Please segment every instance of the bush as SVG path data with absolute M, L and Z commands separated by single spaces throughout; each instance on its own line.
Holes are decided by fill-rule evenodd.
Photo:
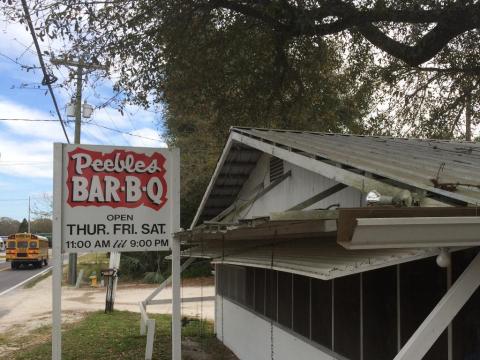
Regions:
M 165 279 L 169 274 L 169 261 L 165 260 L 165 257 L 170 254 L 167 252 L 129 252 L 125 253 L 122 253 L 120 266 L 121 276 L 127 279 L 144 279 L 148 273 L 157 273 Z M 153 279 L 154 275 L 149 275 L 148 279 Z
M 163 275 L 161 273 L 157 272 L 146 272 L 143 279 L 146 283 L 154 283 L 158 284 L 164 281 L 165 279 Z
M 200 259 L 198 260 L 197 260 L 193 263 L 186 269 L 182 272 L 182 278 L 186 278 L 207 277 L 212 276 L 212 267 L 210 263 L 210 260 Z

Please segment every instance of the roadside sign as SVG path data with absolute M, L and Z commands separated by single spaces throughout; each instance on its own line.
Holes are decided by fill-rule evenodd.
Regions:
M 179 193 L 180 170 L 178 149 L 123 147 L 74 144 L 76 145 L 58 144 L 54 145 L 54 181 L 53 194 L 54 200 L 53 219 L 52 334 L 52 360 L 61 360 L 62 355 L 61 324 L 61 286 L 63 262 L 62 252 L 96 252 L 151 251 L 172 250 L 172 305 L 173 309 L 172 326 L 173 359 L 181 359 L 180 340 L 181 319 L 180 308 L 180 240 L 173 238 L 172 233 L 179 230 Z
M 62 252 L 139 251 L 150 251 L 169 250 L 171 246 L 171 232 L 179 229 L 172 229 L 173 218 L 179 203 L 178 185 L 179 179 L 179 149 L 123 147 L 74 144 L 76 145 L 59 144 L 55 146 L 54 159 L 62 162 L 61 171 L 54 171 L 54 188 L 61 187 L 61 215 Z

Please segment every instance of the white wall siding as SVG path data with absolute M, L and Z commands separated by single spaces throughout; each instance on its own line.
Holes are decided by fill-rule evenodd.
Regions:
M 257 162 L 255 167 L 250 174 L 249 178 L 247 179 L 239 193 L 238 198 L 241 199 L 247 199 L 254 194 L 258 190 L 257 186 L 263 182 L 264 186 L 268 185 L 269 181 L 269 163 L 270 155 L 266 154 L 262 154 Z
M 222 303 L 222 297 L 217 295 L 216 304 L 216 324 L 217 338 L 233 351 L 240 360 L 271 360 L 271 323 L 238 305 L 224 298 Z M 330 354 L 323 352 L 318 348 L 282 329 L 274 325 L 273 327 L 274 359 L 277 360 L 329 360 L 340 359 Z M 224 316 L 222 320 L 222 312 Z
M 259 216 L 267 216 L 272 212 L 284 211 L 335 185 L 336 182 L 313 172 L 290 163 L 284 162 L 284 172 L 291 171 L 291 176 L 237 215 L 234 219 L 243 218 L 249 218 Z M 338 192 L 317 203 L 310 206 L 306 209 L 312 209 L 325 208 L 333 204 L 340 204 L 341 207 L 355 207 L 362 206 L 363 200 L 362 192 L 350 187 Z M 255 186 L 259 184 L 263 181 L 266 186 L 269 182 L 269 155 L 263 155 L 260 159 L 256 167 L 240 192 L 239 199 L 247 199 L 255 193 Z

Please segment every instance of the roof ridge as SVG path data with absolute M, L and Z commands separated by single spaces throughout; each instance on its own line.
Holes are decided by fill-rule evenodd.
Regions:
M 266 131 L 286 133 L 300 133 L 316 135 L 346 136 L 357 137 L 376 138 L 398 140 L 414 140 L 424 142 L 434 142 L 455 144 L 459 144 L 480 146 L 480 142 L 461 140 L 463 139 L 442 139 L 430 138 L 408 137 L 403 136 L 383 135 L 364 134 L 344 133 L 326 132 L 322 132 L 310 130 L 297 130 L 289 129 L 267 128 L 255 127 L 239 126 L 230 126 L 230 132 L 238 130 L 247 130 Z

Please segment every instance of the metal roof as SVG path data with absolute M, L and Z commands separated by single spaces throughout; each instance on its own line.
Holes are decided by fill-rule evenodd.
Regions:
M 213 258 L 212 263 L 221 263 L 271 269 L 327 280 L 339 277 L 367 271 L 438 255 L 440 251 L 438 248 L 418 249 L 398 249 L 362 250 L 350 251 L 345 249 L 336 243 L 334 237 L 328 240 L 308 239 L 296 240 L 271 244 L 264 244 L 260 246 L 248 246 L 243 242 L 231 242 L 226 246 L 209 244 L 204 247 L 197 247 L 183 252 L 183 256 Z
M 478 226 L 480 218 L 473 216 L 445 216 L 472 212 L 476 209 L 434 208 L 423 209 L 403 208 L 378 209 L 358 208 L 356 209 L 340 209 L 339 220 L 328 219 L 310 220 L 270 220 L 266 218 L 254 219 L 235 224 L 218 223 L 214 224 L 208 223 L 204 226 L 181 232 L 175 235 L 184 245 L 191 247 L 182 251 L 182 256 L 188 257 L 209 258 L 212 262 L 271 269 L 327 280 L 438 255 L 444 246 L 448 246 L 449 251 L 456 251 L 462 246 L 478 245 Z M 366 234 L 367 241 L 355 239 L 355 235 L 362 222 L 375 221 L 380 221 L 387 225 L 407 224 L 425 219 L 436 224 L 465 225 L 467 220 L 474 223 L 476 227 L 469 231 L 470 243 L 457 243 L 458 238 L 449 230 L 443 230 L 449 243 L 445 243 L 440 232 L 424 227 L 425 223 L 414 223 L 417 227 L 405 227 L 399 236 L 390 232 L 375 233 L 374 245 L 370 241 L 370 235 Z M 354 238 L 350 239 L 348 225 L 351 221 L 354 226 L 353 231 Z M 339 233 L 348 239 L 348 243 L 339 242 L 337 237 Z M 429 218 L 414 216 L 418 213 L 432 214 Z M 383 216 L 383 218 L 358 218 L 358 216 Z M 417 246 L 416 240 L 423 241 L 421 248 Z M 337 233 L 337 225 L 345 228 Z M 341 221 L 343 212 L 348 215 Z M 405 217 L 390 217 L 397 214 Z M 420 235 L 427 236 L 419 240 Z M 407 240 L 405 245 L 401 240 Z M 351 248 L 358 249 L 351 252 Z
M 470 199 L 473 204 L 480 202 L 480 143 L 422 139 L 375 136 L 349 135 L 312 132 L 246 128 L 232 128 L 232 132 L 242 134 L 261 141 L 286 147 L 293 152 L 301 152 L 310 157 L 314 156 L 319 160 L 329 160 L 415 187 L 443 194 L 448 191 L 454 199 L 456 194 L 461 194 Z
M 346 180 L 344 184 L 369 191 L 364 186 L 370 181 L 369 188 L 381 191 L 383 186 L 386 190 L 402 188 L 424 191 L 431 198 L 437 197 L 462 204 L 480 204 L 480 143 L 419 139 L 337 134 L 301 131 L 248 128 L 232 128 L 230 135 L 214 174 L 193 222 L 192 227 L 206 220 L 213 219 L 236 201 L 239 192 L 262 153 L 268 153 L 322 174 L 339 182 Z

